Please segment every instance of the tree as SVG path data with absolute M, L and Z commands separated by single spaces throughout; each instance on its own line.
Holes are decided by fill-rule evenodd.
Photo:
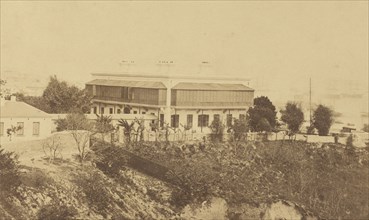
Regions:
M 21 101 L 33 106 L 43 111 L 47 112 L 52 113 L 50 107 L 46 101 L 42 96 L 28 96 L 20 92 L 19 92 L 11 94 L 14 96 L 16 96 L 17 100 L 17 101 Z
M 231 128 L 232 132 L 233 132 L 233 136 L 234 140 L 238 141 L 243 139 L 245 137 L 244 134 L 248 131 L 249 127 L 246 119 L 245 118 L 241 118 L 239 119 L 235 119 L 233 124 Z
M 9 89 L 5 89 L 4 86 L 6 85 L 6 81 L 1 79 L 0 80 L 0 97 L 3 98 L 9 94 Z
M 11 94 L 16 96 L 18 101 L 22 101 L 35 107 L 43 111 L 50 113 L 65 113 L 80 112 L 85 113 L 89 111 L 92 97 L 89 95 L 85 89 L 80 89 L 74 85 L 70 85 L 64 81 L 59 81 L 56 76 L 51 76 L 49 82 L 42 95 L 43 96 L 28 96 L 19 92 Z M 3 93 L 3 91 L 0 92 Z
M 291 103 L 289 101 L 286 105 L 285 110 L 281 110 L 281 115 L 282 113 L 281 120 L 287 124 L 288 128 L 292 134 L 296 134 L 299 131 L 302 124 L 304 120 L 304 116 L 303 112 L 299 106 L 295 103 Z
M 222 141 L 223 139 L 224 125 L 221 121 L 219 117 L 215 117 L 210 126 L 209 126 L 211 130 L 210 139 L 213 141 Z
M 138 140 L 143 141 L 144 139 L 144 133 L 143 133 L 145 129 L 144 120 L 142 119 L 138 119 L 136 117 L 134 121 L 137 125 L 137 127 L 135 131 L 136 135 L 136 142 L 140 141 Z
M 369 132 L 369 124 L 364 124 L 363 129 L 361 129 L 365 132 Z
M 59 81 L 56 76 L 50 77 L 50 81 L 47 86 L 43 93 L 42 97 L 49 108 L 49 113 L 67 113 L 76 112 L 76 111 L 85 113 L 90 110 L 90 104 L 91 96 L 84 90 L 79 89 L 75 86 L 70 86 L 67 82 L 63 81 Z
M 112 120 L 111 116 L 107 116 L 101 115 L 96 114 L 97 117 L 95 125 L 96 132 L 101 134 L 103 143 L 105 138 L 104 138 L 106 134 L 107 133 L 111 132 L 115 130 L 114 126 L 111 124 Z
M 261 118 L 258 122 L 256 126 L 256 131 L 262 131 L 271 132 L 273 128 L 272 127 L 267 119 L 263 117 L 264 118 Z
M 54 136 L 47 138 L 43 143 L 43 150 L 46 156 L 49 160 L 49 162 L 51 162 L 55 160 L 57 156 L 57 152 L 61 157 L 61 148 L 60 137 L 56 137 L 54 134 Z
M 15 192 L 17 188 L 21 183 L 20 175 L 19 166 L 18 156 L 12 152 L 7 152 L 3 150 L 0 145 L 0 195 L 2 196 L 6 196 L 3 194 L 13 193 Z
M 12 136 L 15 134 L 17 134 L 15 133 L 23 128 L 21 125 L 17 126 L 15 126 L 11 125 L 11 127 L 7 129 L 7 134 L 9 138 L 10 142 L 12 140 Z
M 313 114 L 313 121 L 314 129 L 315 127 L 318 131 L 319 136 L 328 135 L 330 128 L 333 123 L 333 111 L 329 108 L 323 105 L 319 105 Z
M 69 130 L 70 131 L 73 138 L 76 143 L 79 154 L 80 163 L 81 162 L 83 162 L 86 158 L 88 154 L 87 147 L 88 147 L 92 129 L 93 128 L 93 124 L 89 121 L 88 120 L 84 114 L 78 113 L 67 114 L 65 122 L 67 126 L 67 130 Z
M 135 122 L 134 121 L 130 123 L 128 123 L 128 121 L 123 119 L 119 119 L 121 120 L 118 120 L 118 126 L 123 127 L 124 131 L 124 135 L 128 143 L 132 142 L 131 141 L 131 133 L 134 129 Z
M 254 106 L 248 109 L 248 121 L 250 128 L 254 131 L 269 131 L 275 128 L 277 123 L 276 120 L 276 109 L 275 107 L 269 99 L 268 97 L 263 96 L 256 98 L 254 100 Z M 264 122 L 266 120 L 268 123 Z

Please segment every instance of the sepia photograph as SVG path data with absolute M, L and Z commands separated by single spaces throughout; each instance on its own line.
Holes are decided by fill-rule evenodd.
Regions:
M 278 0 L 253 1 L 115 1 L 91 0 L 20 1 L 0 0 L 0 220 L 104 220 L 321 220 L 325 219 L 352 220 L 369 219 L 369 0 L 340 1 Z

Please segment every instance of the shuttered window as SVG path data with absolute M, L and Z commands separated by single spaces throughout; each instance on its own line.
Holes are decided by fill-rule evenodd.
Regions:
M 178 128 L 179 126 L 179 116 L 177 113 L 176 115 L 172 115 L 171 118 L 171 127 Z
M 193 126 L 193 115 L 192 114 L 188 114 L 187 117 L 187 126 L 190 128 L 194 127 Z
M 209 124 L 209 115 L 198 115 L 198 127 L 207 127 Z
M 38 122 L 33 122 L 33 135 L 39 135 L 40 133 L 40 123 Z

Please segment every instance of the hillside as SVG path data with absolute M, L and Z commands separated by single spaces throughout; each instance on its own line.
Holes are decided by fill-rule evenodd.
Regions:
M 5 149 L 18 147 L 17 151 L 22 151 L 22 148 L 28 148 L 24 153 L 19 156 L 20 180 L 20 186 L 13 192 L 7 192 L 1 191 L 2 195 L 0 201 L 0 213 L 1 219 L 64 219 L 68 217 L 80 219 L 140 219 L 144 218 L 157 219 L 170 219 L 174 214 L 173 210 L 165 202 L 159 203 L 151 198 L 152 196 L 163 197 L 163 202 L 170 196 L 159 192 L 164 191 L 170 192 L 170 188 L 164 183 L 153 178 L 139 173 L 130 169 L 125 169 L 119 179 L 114 179 L 107 176 L 96 168 L 93 164 L 92 159 L 82 164 L 73 159 L 74 150 L 72 145 L 70 145 L 71 149 L 64 147 L 62 153 L 64 159 L 58 158 L 51 162 L 43 156 L 42 149 L 42 141 L 34 141 L 26 143 L 15 143 Z M 2 179 L 0 182 L 2 186 L 8 184 L 12 184 L 11 180 Z M 65 133 L 62 137 L 67 140 L 68 136 Z M 151 194 L 146 193 L 149 189 Z M 35 155 L 42 155 L 38 157 Z
M 369 211 L 367 197 L 369 193 L 368 178 L 369 153 L 365 150 L 357 150 L 336 144 L 312 144 L 296 141 L 280 141 L 245 143 L 232 142 L 199 144 L 195 143 L 134 143 L 127 146 L 111 146 L 107 143 L 95 142 L 86 161 L 82 164 L 75 159 L 76 151 L 68 133 L 59 133 L 59 139 L 63 144 L 59 157 L 50 161 L 42 151 L 43 141 L 33 141 L 25 143 L 15 143 L 3 147 L 8 151 L 15 151 L 19 153 L 20 171 L 19 186 L 14 190 L 4 191 L 4 186 L 15 185 L 17 178 L 3 178 L 1 184 L 0 216 L 5 219 L 190 219 L 270 219 L 276 217 L 282 217 L 288 219 L 329 219 L 333 218 L 352 219 L 367 219 Z M 6 169 L 2 168 L 1 173 L 3 177 Z

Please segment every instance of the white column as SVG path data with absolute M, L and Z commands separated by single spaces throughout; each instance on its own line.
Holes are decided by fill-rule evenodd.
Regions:
M 167 80 L 169 81 L 164 83 L 167 88 L 166 97 L 166 106 L 164 112 L 164 123 L 170 123 L 171 119 L 171 94 L 172 82 L 171 80 Z

